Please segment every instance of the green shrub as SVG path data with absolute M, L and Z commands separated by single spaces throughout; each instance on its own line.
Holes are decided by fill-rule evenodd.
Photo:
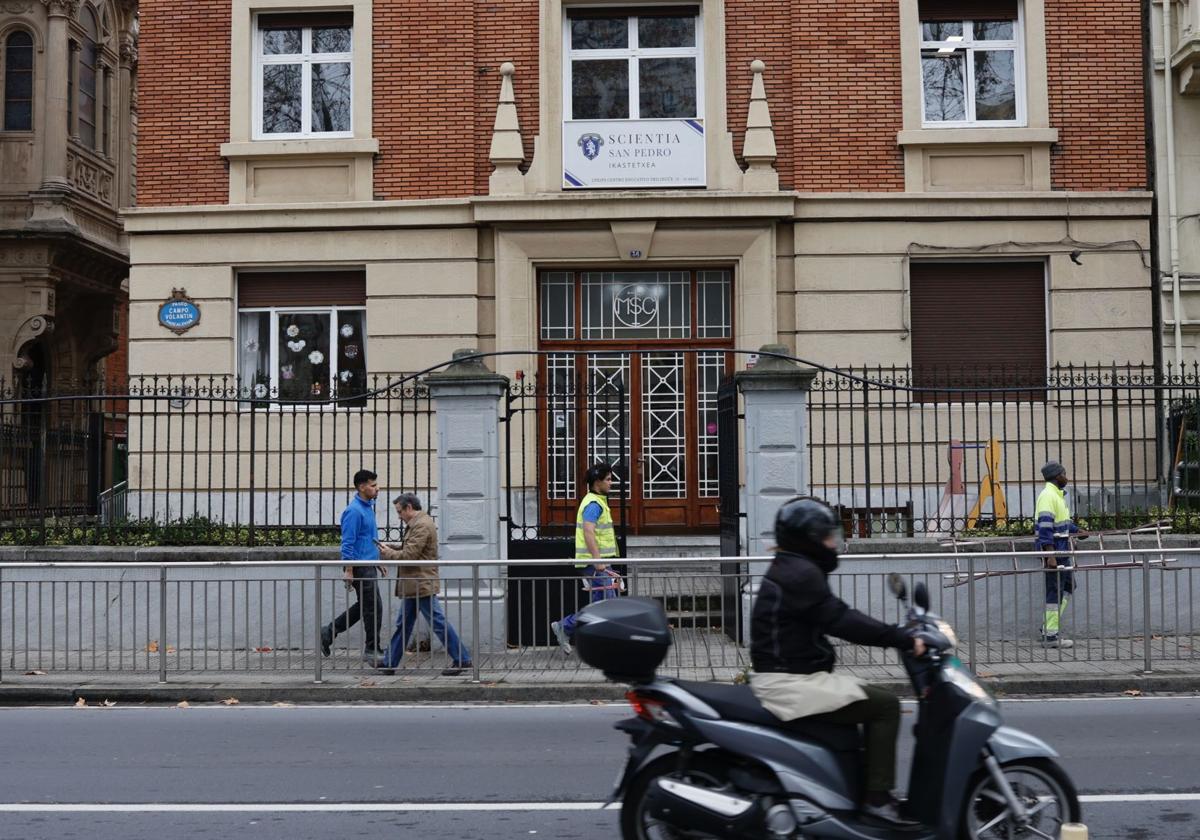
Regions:
M 250 545 L 250 529 L 245 526 L 228 525 L 201 515 L 162 523 L 149 519 L 131 520 L 112 526 L 89 524 L 49 522 L 44 526 L 21 525 L 0 528 L 0 546 L 53 546 L 92 545 L 122 547 L 189 546 L 213 546 L 240 547 Z M 340 543 L 340 532 L 336 527 L 302 528 L 257 527 L 254 532 L 254 546 L 277 547 L 333 546 Z

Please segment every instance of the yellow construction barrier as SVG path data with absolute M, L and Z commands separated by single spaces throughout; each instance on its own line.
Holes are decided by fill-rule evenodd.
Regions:
M 1085 825 L 1077 823 L 1067 823 L 1062 826 L 1060 840 L 1088 840 L 1088 830 Z

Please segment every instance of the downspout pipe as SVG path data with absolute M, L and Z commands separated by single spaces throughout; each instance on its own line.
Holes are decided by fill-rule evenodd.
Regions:
M 1174 0 L 1162 0 L 1163 29 L 1164 89 L 1164 121 L 1167 205 L 1168 221 L 1167 229 L 1169 253 L 1169 268 L 1172 280 L 1172 304 L 1174 327 L 1175 364 L 1178 372 L 1182 372 L 1183 359 L 1182 332 L 1183 314 L 1181 300 L 1176 169 L 1173 78 L 1171 59 L 1172 30 L 1171 23 L 1171 6 Z

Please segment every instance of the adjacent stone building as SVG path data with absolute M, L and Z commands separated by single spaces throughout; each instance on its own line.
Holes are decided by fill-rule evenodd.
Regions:
M 618 382 L 630 397 L 633 528 L 702 529 L 714 525 L 716 424 L 690 415 L 713 404 L 722 375 L 745 362 L 730 351 L 778 343 L 805 359 L 831 366 L 895 365 L 926 386 L 981 369 L 1005 371 L 992 384 L 1028 384 L 1028 373 L 1071 362 L 1153 361 L 1157 336 L 1153 313 L 1141 9 L 1127 0 L 865 0 L 855 3 L 710 0 L 603 3 L 565 0 L 345 0 L 166 0 L 142 11 L 138 208 L 126 215 L 131 248 L 129 361 L 133 374 L 234 382 L 243 395 L 320 402 L 373 376 L 417 371 L 449 359 L 455 348 L 545 352 L 540 361 L 498 356 L 492 367 L 509 376 L 535 372 L 542 383 Z M 541 496 L 571 498 L 577 470 L 589 456 L 585 432 L 541 471 Z M 183 331 L 161 320 L 163 302 L 186 297 L 202 316 Z M 281 491 L 300 486 L 295 463 L 277 474 Z M 211 440 L 201 417 L 187 434 Z M 572 355 L 582 349 L 621 352 L 612 357 Z
M 127 0 L 8 0 L 0 5 L 0 71 L 2 75 L 3 121 L 0 125 L 0 381 L 46 386 L 55 391 L 97 386 L 106 375 L 124 388 L 122 372 L 105 370 L 105 359 L 117 348 L 127 296 L 128 248 L 119 217 L 120 210 L 134 203 L 135 184 L 137 21 L 136 3 Z

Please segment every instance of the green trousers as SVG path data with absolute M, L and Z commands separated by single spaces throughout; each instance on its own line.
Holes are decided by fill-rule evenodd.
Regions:
M 896 750 L 900 719 L 900 701 L 896 695 L 884 689 L 869 685 L 864 687 L 867 698 L 831 712 L 813 716 L 807 720 L 821 720 L 837 724 L 864 724 L 866 729 L 866 792 L 871 793 L 891 792 L 895 786 L 895 772 Z

